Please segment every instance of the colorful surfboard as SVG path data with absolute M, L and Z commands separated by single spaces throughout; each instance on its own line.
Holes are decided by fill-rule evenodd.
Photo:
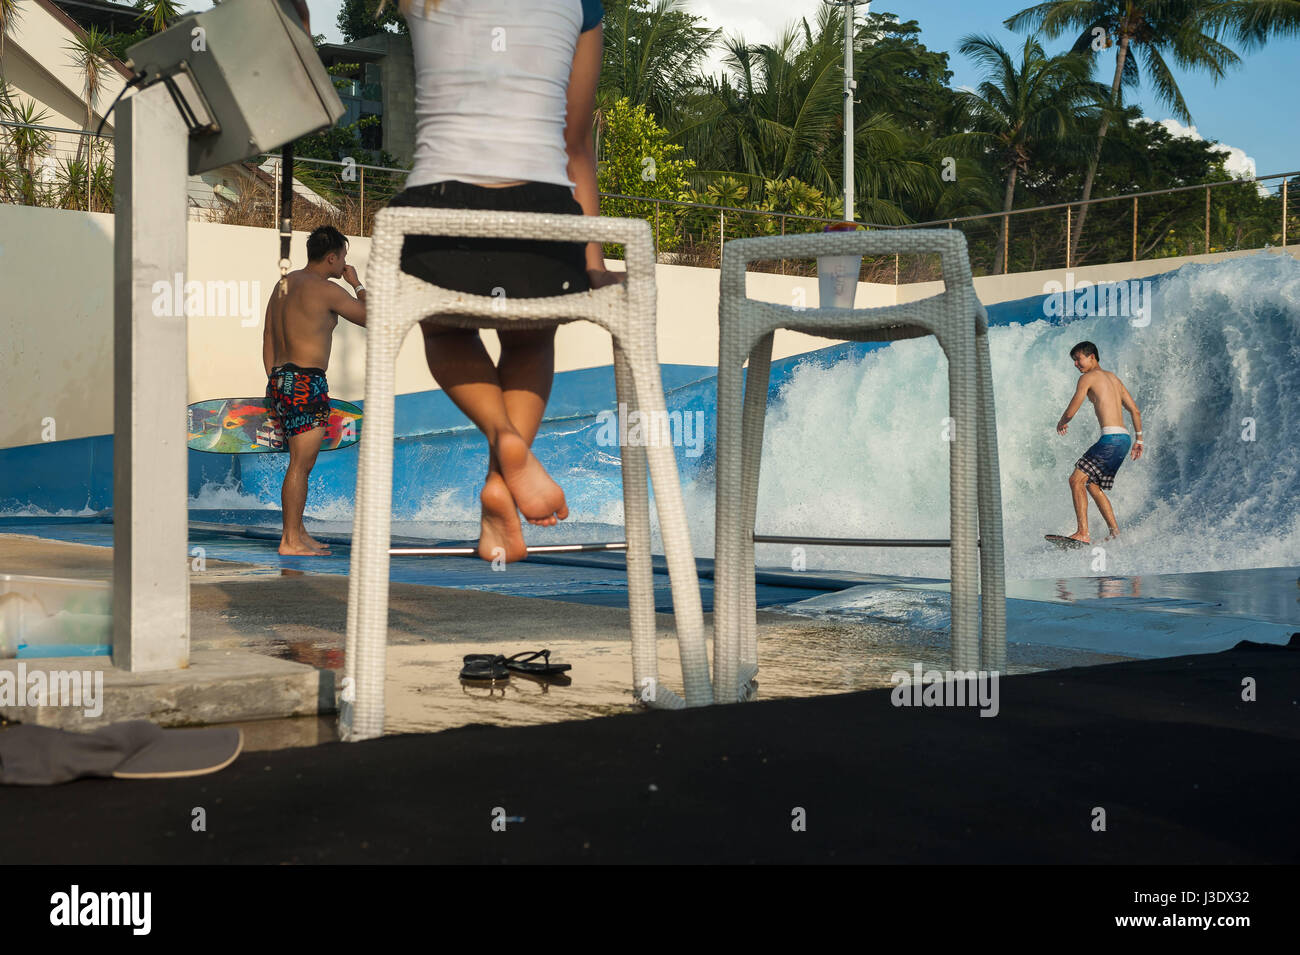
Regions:
M 265 398 L 234 398 L 209 400 L 189 405 L 187 410 L 188 432 L 188 447 L 193 450 L 232 454 L 288 451 L 280 424 L 269 412 Z M 331 415 L 321 447 L 322 452 L 354 445 L 360 439 L 362 412 L 357 406 L 334 398 L 330 401 Z

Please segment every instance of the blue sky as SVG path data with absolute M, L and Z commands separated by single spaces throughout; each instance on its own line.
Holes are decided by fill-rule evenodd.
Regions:
M 1259 175 L 1300 169 L 1300 138 L 1294 118 L 1295 106 L 1291 87 L 1300 57 L 1300 38 L 1274 39 L 1264 50 L 1243 56 L 1243 64 L 1216 86 L 1203 74 L 1178 72 L 1178 79 L 1199 135 L 1242 150 L 1229 167 L 1244 169 L 1253 158 Z M 1034 0 L 874 0 L 871 11 L 895 13 L 901 20 L 915 19 L 922 28 L 922 41 L 930 48 L 949 52 L 955 86 L 974 85 L 981 77 L 964 57 L 954 53 L 963 35 L 987 32 L 1013 50 L 1024 38 L 1003 28 L 1002 19 L 1032 4 Z M 685 0 L 684 8 L 729 33 L 739 33 L 751 42 L 771 42 L 786 25 L 803 16 L 814 18 L 821 0 Z M 309 0 L 314 30 L 336 41 L 341 39 L 335 25 L 340 0 Z M 1157 121 L 1173 117 L 1143 89 L 1138 98 L 1147 116 Z M 1107 83 L 1114 68 L 1113 52 L 1107 52 L 1101 60 Z M 1047 47 L 1054 52 L 1069 45 L 1063 38 Z

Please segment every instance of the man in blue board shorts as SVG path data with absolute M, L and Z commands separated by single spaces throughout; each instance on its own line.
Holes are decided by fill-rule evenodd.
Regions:
M 1107 541 L 1119 537 L 1119 529 L 1110 503 L 1104 491 L 1113 487 L 1115 475 L 1131 448 L 1134 461 L 1141 457 L 1143 450 L 1141 414 L 1135 402 L 1123 383 L 1115 374 L 1100 368 L 1097 345 L 1086 340 L 1071 348 L 1070 355 L 1080 375 L 1074 396 L 1057 425 L 1057 433 L 1063 435 L 1068 432 L 1068 423 L 1079 410 L 1085 398 L 1092 401 L 1102 432 L 1101 437 L 1078 460 L 1069 480 L 1078 528 L 1069 538 L 1089 544 L 1087 495 L 1091 494 L 1108 526 Z M 1124 409 L 1128 410 L 1133 419 L 1136 438 L 1135 443 L 1124 425 Z

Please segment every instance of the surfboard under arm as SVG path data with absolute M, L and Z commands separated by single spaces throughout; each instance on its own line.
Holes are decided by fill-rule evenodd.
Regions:
M 285 452 L 287 445 L 279 420 L 270 413 L 265 397 L 208 400 L 189 405 L 187 409 L 188 448 L 199 451 L 230 454 Z M 330 402 L 331 413 L 320 450 L 329 451 L 350 446 L 360 441 L 362 412 L 356 405 L 333 398 Z

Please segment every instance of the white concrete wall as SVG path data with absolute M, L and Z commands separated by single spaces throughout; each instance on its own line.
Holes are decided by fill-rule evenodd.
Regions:
M 112 215 L 0 205 L 0 375 L 8 410 L 0 422 L 0 448 L 42 441 L 43 420 L 53 417 L 59 440 L 112 431 Z M 262 316 L 277 277 L 278 235 L 271 229 L 191 222 L 188 231 L 189 281 L 241 284 L 246 296 L 257 293 L 246 316 L 231 302 L 220 315 L 189 314 L 189 400 L 262 395 L 266 383 L 261 360 Z M 717 356 L 718 271 L 662 264 L 657 271 L 660 357 L 664 363 L 715 365 Z M 349 400 L 363 397 L 365 331 L 340 321 L 329 371 L 332 394 Z M 557 371 L 603 366 L 612 362 L 609 338 L 599 328 L 584 322 L 561 327 L 557 339 Z M 1044 282 L 1065 280 L 1064 270 L 975 279 L 977 291 L 986 304 L 1044 294 Z M 1188 261 L 1211 262 L 1250 253 L 1222 254 L 1075 269 L 1076 280 L 1105 281 L 1147 276 L 1175 269 Z M 819 303 L 816 279 L 752 272 L 747 279 L 751 297 L 790 305 L 796 288 L 803 288 L 808 306 Z M 409 336 L 398 358 L 398 394 L 435 388 L 425 364 L 419 334 Z M 859 307 L 879 306 L 935 293 L 941 282 L 903 286 L 860 283 L 855 304 Z M 828 340 L 779 331 L 773 353 L 779 358 L 828 345 Z M 353 238 L 348 257 L 364 280 L 370 243 L 367 238 Z M 305 264 L 305 234 L 294 238 L 294 267 Z M 495 354 L 495 336 L 487 335 L 490 350 Z M 159 369 L 159 374 L 176 374 L 177 369 Z

